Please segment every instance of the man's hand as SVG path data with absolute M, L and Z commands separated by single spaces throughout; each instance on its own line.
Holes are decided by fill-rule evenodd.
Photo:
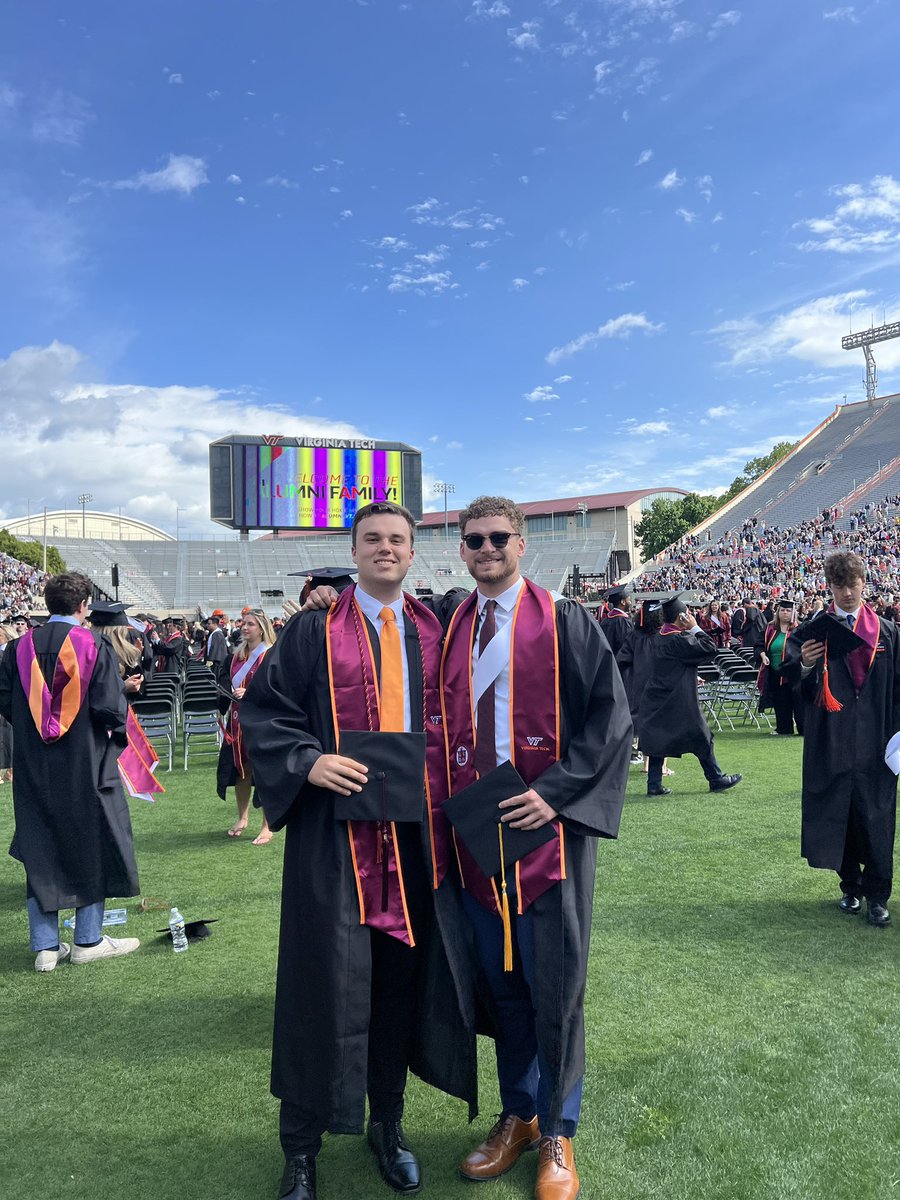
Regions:
M 549 806 L 536 791 L 530 789 L 524 793 L 501 802 L 498 807 L 503 810 L 507 810 L 501 818 L 501 823 L 508 823 L 513 828 L 520 828 L 526 830 L 538 829 L 555 819 L 559 814 Z
M 233 689 L 233 695 L 236 700 L 241 700 L 245 694 L 246 688 L 242 686 Z
M 125 678 L 124 683 L 124 689 L 127 694 L 134 694 L 139 692 L 143 683 L 143 675 L 139 674 L 134 674 Z
M 801 662 L 804 667 L 812 667 L 823 656 L 825 649 L 825 643 L 817 641 L 805 641 L 801 647 Z
M 316 761 L 308 775 L 309 782 L 316 786 L 325 788 L 345 796 L 361 791 L 362 787 L 367 781 L 367 767 L 349 758 L 336 754 L 323 754 Z
M 286 619 L 290 619 L 294 615 L 302 610 L 298 601 L 290 600 L 284 600 L 282 607 Z
M 330 608 L 333 603 L 337 601 L 339 594 L 331 585 L 321 585 L 311 591 L 300 611 L 326 610 Z

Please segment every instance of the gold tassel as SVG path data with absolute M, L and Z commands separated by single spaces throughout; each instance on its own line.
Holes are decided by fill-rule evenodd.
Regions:
M 823 679 L 821 688 L 816 702 L 818 706 L 832 713 L 841 711 L 843 707 L 842 703 L 834 696 L 830 689 L 828 677 L 828 655 L 827 644 L 824 652 L 823 673 Z
M 505 972 L 513 972 L 513 961 L 511 920 L 505 866 L 503 839 L 503 827 L 502 823 L 498 825 L 499 839 L 501 875 L 501 885 L 502 897 L 501 914 L 504 936 L 504 959 L 503 968 Z

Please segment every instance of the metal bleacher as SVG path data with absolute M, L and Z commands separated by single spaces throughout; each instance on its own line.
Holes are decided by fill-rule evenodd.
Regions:
M 208 614 L 215 606 L 233 614 L 249 603 L 273 615 L 280 615 L 283 598 L 296 598 L 304 582 L 289 575 L 325 567 L 352 565 L 349 536 L 335 535 L 328 537 L 240 540 L 134 541 L 59 539 L 53 540 L 69 569 L 85 571 L 100 588 L 112 595 L 111 564 L 119 563 L 119 598 L 141 611 L 187 611 L 199 608 Z M 577 540 L 529 539 L 522 565 L 523 574 L 545 587 L 561 591 L 574 565 L 578 565 L 582 575 L 605 575 L 614 545 L 614 533 Z M 460 557 L 458 539 L 420 538 L 406 585 L 409 590 L 443 592 L 455 587 L 470 589 L 474 584 Z
M 713 541 L 726 530 L 738 528 L 747 520 L 755 517 L 769 525 L 786 528 L 816 516 L 826 509 L 838 504 L 853 507 L 867 498 L 875 488 L 891 487 L 889 480 L 900 471 L 900 397 L 892 396 L 875 402 L 846 405 L 812 438 L 786 459 L 742 499 L 704 529 L 704 535 Z

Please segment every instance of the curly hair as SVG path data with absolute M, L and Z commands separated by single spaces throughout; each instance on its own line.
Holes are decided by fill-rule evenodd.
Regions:
M 827 585 L 846 586 L 856 579 L 860 579 L 865 583 L 866 575 L 866 567 L 862 557 L 851 551 L 839 551 L 828 556 L 824 563 L 824 574 Z
M 49 579 L 44 590 L 44 601 L 49 612 L 54 615 L 70 616 L 76 612 L 82 602 L 90 600 L 92 593 L 92 582 L 86 575 L 76 572 L 64 572 Z
M 459 523 L 460 533 L 464 536 L 466 525 L 469 521 L 478 520 L 488 517 L 495 516 L 506 518 L 512 526 L 515 533 L 521 536 L 525 526 L 525 516 L 521 508 L 513 501 L 504 497 L 483 495 L 475 498 L 459 515 Z

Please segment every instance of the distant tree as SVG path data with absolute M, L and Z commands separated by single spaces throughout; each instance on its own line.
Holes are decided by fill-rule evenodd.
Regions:
M 720 501 L 717 496 L 689 493 L 678 501 L 680 508 L 681 517 L 687 522 L 687 529 L 692 528 L 709 516 L 719 507 Z
M 754 458 L 745 463 L 743 473 L 735 478 L 727 490 L 719 500 L 717 507 L 719 507 L 737 495 L 788 454 L 793 448 L 795 444 L 788 442 L 778 442 L 767 455 Z
M 21 541 L 5 530 L 0 530 L 0 551 L 34 567 L 41 568 L 43 561 L 43 547 L 41 543 L 30 541 Z M 56 547 L 48 546 L 47 551 L 47 571 L 52 574 L 57 574 L 66 570 L 66 565 Z
M 682 514 L 680 500 L 655 499 L 635 528 L 635 537 L 641 546 L 643 558 L 647 559 L 657 554 L 684 534 L 690 526 Z

